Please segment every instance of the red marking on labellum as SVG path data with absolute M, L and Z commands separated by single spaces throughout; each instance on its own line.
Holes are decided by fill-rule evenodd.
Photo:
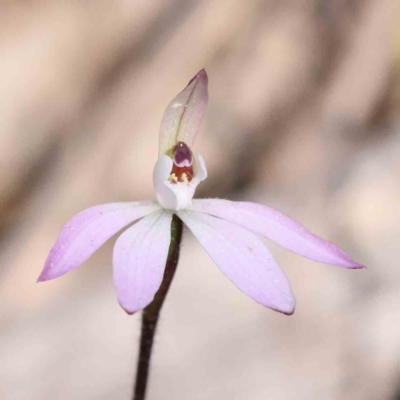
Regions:
M 189 147 L 183 142 L 177 142 L 173 149 L 173 166 L 170 179 L 171 183 L 184 182 L 190 182 L 192 179 L 194 174 L 193 169 L 193 156 L 191 151 Z
M 193 168 L 192 166 L 188 167 L 180 167 L 174 164 L 170 175 L 174 174 L 174 179 L 176 176 L 176 181 L 175 179 L 171 180 L 171 183 L 183 182 L 188 181 L 186 182 L 190 182 L 192 179 L 194 174 L 193 172 Z M 186 175 L 186 180 L 184 178 Z

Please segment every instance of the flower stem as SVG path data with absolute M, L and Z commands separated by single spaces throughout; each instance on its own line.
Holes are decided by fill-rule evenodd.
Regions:
M 142 324 L 139 356 L 137 364 L 136 380 L 133 400 L 144 400 L 145 396 L 148 378 L 151 354 L 154 336 L 156 329 L 160 311 L 175 273 L 179 259 L 180 247 L 182 237 L 183 223 L 174 213 L 171 225 L 171 240 L 163 280 L 159 289 L 155 296 L 154 300 L 142 311 Z

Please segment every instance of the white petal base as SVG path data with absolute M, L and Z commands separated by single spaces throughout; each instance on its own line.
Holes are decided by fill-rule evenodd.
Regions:
M 168 180 L 173 166 L 173 160 L 166 155 L 162 155 L 158 159 L 153 171 L 153 183 L 158 203 L 165 209 L 175 211 L 186 209 L 191 207 L 192 203 L 192 199 L 195 193 L 196 189 L 200 182 L 207 178 L 207 169 L 203 158 L 200 154 L 196 159 L 196 172 L 192 179 L 189 183 L 181 182 L 173 184 Z

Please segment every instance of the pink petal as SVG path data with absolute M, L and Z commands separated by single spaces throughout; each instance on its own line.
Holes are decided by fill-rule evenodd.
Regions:
M 122 307 L 130 314 L 142 309 L 148 305 L 153 299 L 155 294 L 159 288 L 162 281 L 170 243 L 170 234 L 172 213 L 167 211 L 161 211 L 154 214 L 147 216 L 123 233 L 116 242 L 113 255 L 114 275 L 114 280 L 117 291 L 119 301 Z
M 61 231 L 55 244 L 50 251 L 43 270 L 37 281 L 44 281 L 56 278 L 64 274 L 77 267 L 85 261 L 111 237 L 125 226 L 142 217 L 158 210 L 161 208 L 156 202 L 150 201 L 144 202 L 130 202 L 105 204 L 89 208 L 79 213 L 68 222 Z
M 203 212 L 221 218 L 228 220 L 265 237 L 275 242 L 285 248 L 311 260 L 342 267 L 349 268 L 362 268 L 363 266 L 353 260 L 344 252 L 333 244 L 313 234 L 303 226 L 285 215 L 271 208 L 258 204 L 246 202 L 234 202 L 226 200 L 207 199 L 203 200 L 194 200 L 191 209 Z
M 177 214 L 189 228 L 219 267 L 232 281 L 239 289 L 259 303 L 286 314 L 293 314 L 295 305 L 295 301 L 287 279 L 283 272 L 272 256 L 265 244 L 253 233 L 230 222 L 197 212 L 189 211 L 181 211 Z
M 193 144 L 208 102 L 208 78 L 205 70 L 203 68 L 189 83 L 186 88 L 173 99 L 169 104 L 162 119 L 159 137 L 159 155 L 165 154 L 169 150 L 175 145 L 177 141 L 184 141 L 190 148 Z

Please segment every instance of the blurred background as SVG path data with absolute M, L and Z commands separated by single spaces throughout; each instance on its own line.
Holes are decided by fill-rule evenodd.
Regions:
M 297 311 L 291 318 L 264 308 L 247 298 L 222 274 L 188 231 L 185 235 L 180 265 L 162 313 L 154 350 L 148 399 L 310 400 L 315 399 L 400 400 L 400 49 L 400 3 L 396 0 L 263 0 L 167 1 L 139 0 L 57 1 L 1 1 L 0 12 L 0 400 L 86 400 L 129 399 L 133 382 L 141 315 L 127 316 L 117 303 L 112 280 L 111 254 L 114 238 L 80 268 L 58 280 L 40 284 L 34 283 L 61 227 L 77 212 L 94 204 L 154 198 L 151 173 L 157 156 L 158 129 L 166 105 L 203 66 L 208 71 L 210 102 L 194 149 L 206 158 L 210 177 L 199 187 L 198 196 L 253 201 L 269 205 L 295 218 L 319 235 L 336 243 L 369 269 L 354 272 L 308 261 L 270 244 L 271 249 L 288 276 L 297 299 Z

